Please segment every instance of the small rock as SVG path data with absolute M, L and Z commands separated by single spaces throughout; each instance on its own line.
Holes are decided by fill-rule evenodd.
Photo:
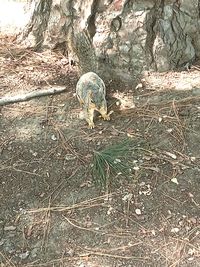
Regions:
M 177 159 L 177 156 L 174 154 L 170 152 L 165 151 L 167 152 L 165 152 L 166 154 L 167 155 L 173 159 Z
M 137 89 L 135 90 L 139 89 L 143 88 L 143 84 L 141 83 L 139 83 L 136 87 L 135 89 Z
M 152 235 L 155 236 L 156 236 L 156 234 L 155 230 L 151 230 Z
M 41 198 L 43 198 L 45 195 L 45 193 L 43 192 L 38 196 Z
M 134 135 L 127 133 L 127 136 L 131 138 L 135 137 L 134 136 Z
M 189 255 L 193 256 L 194 255 L 196 251 L 195 252 L 195 248 L 189 248 L 188 253 Z
M 176 227 L 171 229 L 171 233 L 177 233 L 181 230 L 180 229 Z
M 170 133 L 174 130 L 171 128 L 170 128 L 166 130 L 168 131 L 166 132 Z
M 115 164 L 120 163 L 121 163 L 121 160 L 119 159 L 115 159 L 114 162 Z
M 73 257 L 75 253 L 74 249 L 70 248 L 72 249 L 67 250 L 65 253 L 66 257 L 67 256 Z
M 65 156 L 65 160 L 69 161 L 72 160 L 77 159 L 75 158 L 77 157 L 72 154 L 66 154 Z
M 109 208 L 107 212 L 107 215 L 110 215 L 112 213 L 113 209 L 114 208 L 110 207 Z
M 55 141 L 57 140 L 57 137 L 53 134 L 51 137 L 52 140 Z
M 140 209 L 138 207 L 136 210 L 135 208 L 135 212 L 137 215 L 141 215 L 142 213 Z
M 16 230 L 16 226 L 11 226 L 13 225 L 9 226 L 5 226 L 4 228 L 4 231 L 15 231 Z
M 194 198 L 194 195 L 193 194 L 189 192 L 188 195 L 190 198 Z
M 193 261 L 194 259 L 194 257 L 190 257 L 189 256 L 188 261 Z
M 138 166 L 133 167 L 134 170 L 137 171 L 140 169 Z
M 179 184 L 177 178 L 172 178 L 171 181 L 172 182 L 178 185 Z
M 132 201 L 131 200 L 133 196 L 133 194 L 131 193 L 127 194 L 121 199 L 125 202 L 128 201 Z
M 19 254 L 19 258 L 22 260 L 26 259 L 28 257 L 30 253 L 31 252 L 27 251 L 26 252 Z
M 67 65 L 69 62 L 69 60 L 65 58 L 62 58 L 60 61 L 61 64 L 63 65 Z
M 120 101 L 116 101 L 116 105 L 119 106 L 121 104 Z

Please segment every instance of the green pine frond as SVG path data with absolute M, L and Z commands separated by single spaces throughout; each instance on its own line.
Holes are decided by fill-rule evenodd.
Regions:
M 95 185 L 102 187 L 100 188 L 105 188 L 109 187 L 112 183 L 117 181 L 114 178 L 120 174 L 127 178 L 130 173 L 130 167 L 128 163 L 128 162 L 131 157 L 131 153 L 134 146 L 132 145 L 134 145 L 132 140 L 127 139 L 120 143 L 109 146 L 103 150 L 101 151 L 94 151 L 92 170 L 93 178 Z

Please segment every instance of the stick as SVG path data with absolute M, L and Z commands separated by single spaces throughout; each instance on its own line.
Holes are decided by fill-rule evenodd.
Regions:
M 58 87 L 53 87 L 48 89 L 44 89 L 38 90 L 23 94 L 21 94 L 13 96 L 6 96 L 0 99 L 0 106 L 6 105 L 19 102 L 26 101 L 27 101 L 33 98 L 50 95 L 55 94 L 57 94 L 63 92 L 68 88 L 64 87 L 60 87 L 56 86 Z

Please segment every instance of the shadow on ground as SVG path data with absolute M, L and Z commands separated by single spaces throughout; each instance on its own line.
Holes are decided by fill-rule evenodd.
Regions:
M 0 181 L 1 185 L 0 190 L 0 260 L 4 266 L 101 266 L 105 267 L 118 266 L 184 266 L 199 266 L 199 213 L 200 137 L 199 90 L 197 85 L 178 91 L 173 86 L 182 75 L 192 82 L 200 71 L 196 70 L 186 73 L 176 73 L 172 79 L 173 73 L 158 75 L 152 74 L 136 89 L 128 88 L 124 90 L 114 81 L 107 85 L 109 97 L 108 104 L 114 111 L 111 122 L 105 122 L 97 117 L 95 130 L 88 130 L 85 122 L 78 119 L 80 109 L 74 94 L 77 77 L 76 72 L 68 66 L 66 59 L 50 52 L 38 54 L 24 50 L 19 59 L 12 51 L 12 57 L 8 57 L 8 52 L 2 50 L 1 55 L 3 59 L 1 77 L 1 96 L 34 90 L 40 85 L 66 85 L 68 89 L 66 93 L 2 107 L 0 115 Z M 110 145 L 122 142 L 126 138 L 133 141 L 133 151 L 128 163 L 132 172 L 128 180 L 119 173 L 114 179 L 118 182 L 110 186 L 108 192 L 94 187 L 91 167 L 94 150 L 100 151 Z M 171 74 L 171 85 L 167 83 Z

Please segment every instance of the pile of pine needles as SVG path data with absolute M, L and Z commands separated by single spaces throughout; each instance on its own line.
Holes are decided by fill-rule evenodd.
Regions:
M 132 153 L 134 148 L 134 145 L 133 140 L 127 139 L 117 144 L 112 145 L 108 147 L 107 147 L 101 151 L 94 151 L 94 155 L 93 159 L 92 170 L 93 180 L 96 186 L 106 189 L 110 186 L 113 182 L 116 183 L 118 179 L 117 179 L 120 175 L 125 177 L 127 178 L 130 176 L 131 172 L 129 161 L 131 158 Z

